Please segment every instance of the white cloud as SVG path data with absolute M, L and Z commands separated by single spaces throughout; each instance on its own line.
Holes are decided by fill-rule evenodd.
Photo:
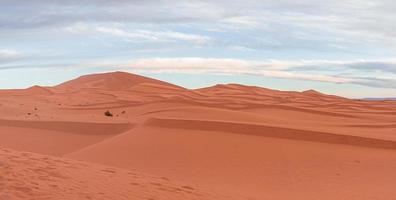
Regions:
M 141 42 L 141 40 L 149 41 L 166 42 L 177 42 L 179 41 L 192 43 L 198 45 L 203 45 L 209 43 L 212 39 L 207 36 L 195 34 L 185 33 L 174 31 L 169 31 L 155 30 L 133 29 L 128 29 L 124 27 L 114 26 L 101 26 L 78 23 L 77 24 L 65 28 L 65 30 L 74 33 L 100 34 L 129 39 L 132 41 L 135 40 Z
M 11 58 L 13 57 L 17 57 L 21 55 L 22 54 L 17 51 L 8 49 L 0 49 L 0 57 L 7 58 L 7 57 Z
M 256 16 L 234 16 L 236 17 L 231 17 L 221 20 L 221 22 L 226 24 L 228 28 L 233 29 L 244 29 L 248 28 L 252 29 L 257 28 L 260 26 L 260 20 L 256 18 L 258 17 Z
M 117 70 L 122 70 L 140 73 L 174 73 L 197 74 L 208 75 L 206 74 L 241 75 L 248 75 L 269 77 L 287 79 L 316 81 L 343 84 L 347 83 L 374 87 L 379 88 L 395 88 L 396 80 L 396 60 L 348 60 L 344 61 L 324 60 L 249 60 L 229 58 L 180 57 L 164 58 L 159 57 L 157 58 L 150 58 L 126 60 L 115 60 L 103 58 L 104 59 L 87 60 L 78 64 L 68 64 L 56 62 L 51 63 L 37 64 L 31 66 L 24 64 L 22 65 L 0 64 L 0 69 L 24 68 L 35 67 L 52 67 L 57 66 L 63 68 L 95 68 L 106 69 L 110 71 Z M 0 57 L 9 58 L 20 54 L 16 52 L 7 50 L 0 50 Z
M 318 61 L 278 61 L 274 60 L 262 61 L 251 61 L 236 59 L 197 58 L 154 58 L 150 59 L 140 59 L 127 64 L 126 66 L 130 67 L 133 70 L 141 72 L 168 73 L 214 73 L 218 74 L 241 75 L 246 74 L 279 78 L 294 79 L 320 81 L 338 83 L 346 83 L 351 81 L 350 79 L 330 75 L 316 74 L 310 74 L 298 72 L 286 71 L 290 68 L 294 68 L 317 62 Z
M 260 71 L 257 73 L 251 73 L 254 75 L 261 75 L 271 77 L 289 79 L 305 80 L 318 81 L 324 82 L 339 83 L 351 83 L 353 79 L 328 75 L 316 74 L 312 74 L 300 73 L 284 71 L 268 71 L 262 70 L 264 71 Z
M 393 88 L 396 81 L 395 76 L 387 76 L 388 70 L 379 74 L 375 72 L 382 70 L 381 69 L 367 68 L 370 63 L 387 63 L 392 66 L 394 61 L 390 60 L 386 61 L 337 61 L 315 60 L 299 60 L 293 61 L 271 60 L 261 60 L 263 61 L 222 58 L 210 58 L 188 57 L 186 58 L 155 58 L 139 59 L 122 62 L 108 62 L 90 63 L 82 64 L 86 67 L 89 66 L 104 67 L 110 69 L 114 67 L 123 69 L 129 71 L 141 73 L 176 73 L 199 74 L 215 74 L 238 75 L 249 75 L 270 77 L 286 79 L 317 81 L 335 83 L 348 83 L 383 88 Z M 373 70 L 369 73 L 362 73 L 362 70 Z M 372 76 L 362 76 L 362 74 L 368 74 Z M 336 73 L 330 69 L 335 68 Z
M 14 50 L 8 49 L 0 49 L 0 63 L 5 62 L 17 60 L 23 57 L 23 54 L 20 52 Z

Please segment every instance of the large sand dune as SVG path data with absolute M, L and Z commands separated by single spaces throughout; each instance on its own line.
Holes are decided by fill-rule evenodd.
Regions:
M 229 84 L 191 90 L 153 79 L 121 72 L 84 76 L 53 87 L 36 86 L 22 90 L 0 90 L 0 147 L 43 154 L 20 153 L 12 150 L 0 150 L 0 166 L 19 166 L 0 175 L 0 182 L 11 178 L 17 186 L 0 184 L 0 195 L 27 200 L 29 195 L 34 195 L 35 199 L 67 199 L 80 198 L 83 193 L 93 199 L 119 199 L 233 199 L 286 199 L 349 199 L 365 200 L 372 199 L 390 200 L 396 196 L 393 187 L 396 183 L 395 169 L 396 165 L 396 101 L 377 101 L 355 100 L 324 94 L 311 90 L 300 92 L 271 90 L 266 88 Z M 205 192 L 195 196 L 190 193 L 166 193 L 162 183 L 149 185 L 151 179 L 135 180 L 127 172 L 135 170 L 193 185 Z M 75 188 L 67 192 L 48 187 L 35 187 L 21 177 L 40 178 L 40 173 L 48 173 L 47 178 L 56 182 L 57 187 L 65 186 Z M 102 172 L 99 164 L 113 167 L 117 175 Z M 69 178 L 52 177 L 53 170 Z M 128 180 L 145 187 L 130 186 Z M 37 172 L 28 165 L 40 165 Z M 172 191 L 184 189 L 171 185 Z M 110 111 L 113 116 L 104 116 L 105 111 Z M 80 163 L 74 159 L 98 164 Z M 18 177 L 9 178 L 10 174 L 19 174 Z M 42 160 L 54 160 L 51 164 Z

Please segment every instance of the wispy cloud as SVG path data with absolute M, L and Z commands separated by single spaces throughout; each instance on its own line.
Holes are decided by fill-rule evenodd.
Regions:
M 86 0 L 75 1 L 47 0 L 26 1 L 22 0 L 1 0 L 0 5 L 0 69 L 59 66 L 63 68 L 72 66 L 125 69 L 144 72 L 161 73 L 217 73 L 234 75 L 245 74 L 279 78 L 317 81 L 343 84 L 347 83 L 382 88 L 394 88 L 396 76 L 396 30 L 394 22 L 396 18 L 396 0 L 326 0 L 322 1 L 304 0 L 297 1 L 293 0 L 198 0 L 194 1 L 176 0 L 115 0 L 111 1 L 101 0 L 94 1 Z M 24 51 L 40 59 L 27 58 Z M 49 54 L 54 55 L 49 59 L 44 58 Z
M 3 63 L 17 60 L 22 58 L 25 56 L 22 53 L 15 50 L 5 49 L 0 49 L 0 63 Z
M 31 65 L 21 64 L 12 64 L 6 63 L 0 64 L 0 69 L 34 68 L 67 68 L 71 69 L 76 68 L 84 69 L 91 68 L 99 68 L 103 70 L 123 70 L 138 73 L 150 73 L 159 74 L 163 73 L 200 74 L 206 75 L 211 74 L 217 74 L 234 76 L 243 75 L 247 75 L 268 77 L 286 79 L 316 81 L 340 84 L 353 84 L 378 88 L 388 88 L 395 89 L 396 81 L 396 60 L 389 60 L 375 61 L 371 60 L 341 61 L 313 60 L 249 60 L 228 58 L 179 57 L 181 58 L 149 58 L 117 61 L 111 60 L 88 60 L 79 64 L 75 63 L 61 63 L 57 62 Z M 7 58 L 19 56 L 19 53 L 4 50 L 0 52 L 0 58 Z
M 213 45 L 237 51 L 241 48 L 231 48 L 237 46 L 242 46 L 246 49 L 271 51 L 276 50 L 290 51 L 294 49 L 295 53 L 302 50 L 321 54 L 342 52 L 354 56 L 358 54 L 369 56 L 376 56 L 386 52 L 390 55 L 396 51 L 396 29 L 394 25 L 396 2 L 389 0 L 380 0 L 376 1 L 366 0 L 359 1 L 347 0 L 337 0 L 316 2 L 309 0 L 296 1 L 288 0 L 277 1 L 267 0 L 250 0 L 246 1 L 230 0 L 218 0 L 210 1 L 204 0 L 192 1 L 172 0 L 156 1 L 152 0 L 140 1 L 117 0 L 113 1 L 57 1 L 41 0 L 33 1 L 11 0 L 0 1 L 0 37 L 3 30 L 14 35 L 25 34 L 27 30 L 40 30 L 49 34 L 52 30 L 65 30 L 65 26 L 72 29 L 75 24 L 87 24 L 98 33 L 109 34 L 120 37 L 145 39 L 147 41 L 183 41 L 201 45 L 213 40 Z M 210 36 L 201 34 L 203 30 L 215 30 L 223 33 Z M 141 26 L 155 27 L 155 29 L 140 29 Z M 94 29 L 95 24 L 102 24 Z M 111 26 L 116 23 L 122 26 Z
M 393 88 L 396 82 L 395 73 L 390 72 L 387 67 L 382 68 L 378 66 L 370 68 L 364 67 L 372 63 L 378 63 L 374 61 L 336 61 L 314 60 L 283 61 L 281 60 L 266 60 L 262 61 L 221 58 L 211 58 L 190 57 L 186 58 L 153 58 L 139 59 L 121 62 L 104 62 L 84 63 L 81 67 L 100 67 L 110 69 L 116 68 L 141 73 L 175 73 L 198 74 L 213 74 L 236 75 L 247 75 L 271 77 L 276 78 L 302 80 L 317 81 L 343 84 L 347 83 L 367 86 L 379 88 Z M 385 73 L 394 73 L 393 75 L 388 76 L 378 77 L 378 71 Z M 391 65 L 396 61 L 379 61 L 386 64 Z M 367 75 L 363 77 L 360 70 L 364 70 Z M 331 68 L 336 68 L 336 70 L 328 70 Z M 358 68 L 362 65 L 362 69 Z
M 194 34 L 189 34 L 180 32 L 172 31 L 163 31 L 141 30 L 136 30 L 128 31 L 118 28 L 101 27 L 97 27 L 96 30 L 97 32 L 111 35 L 115 36 L 124 37 L 132 39 L 142 39 L 154 41 L 184 41 L 189 42 L 200 45 L 207 43 L 210 41 L 210 37 Z
M 133 29 L 132 30 L 125 28 L 113 26 L 106 26 L 92 25 L 77 23 L 77 24 L 67 27 L 64 29 L 70 32 L 75 33 L 99 34 L 122 38 L 129 39 L 133 42 L 135 39 L 135 42 L 149 41 L 162 42 L 169 42 L 180 41 L 189 42 L 198 45 L 203 45 L 210 42 L 211 38 L 207 36 L 195 34 L 172 31 L 153 30 Z

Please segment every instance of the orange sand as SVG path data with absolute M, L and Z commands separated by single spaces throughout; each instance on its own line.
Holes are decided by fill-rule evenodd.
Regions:
M 153 79 L 121 72 L 84 76 L 54 87 L 35 86 L 22 90 L 0 90 L 0 147 L 5 148 L 0 150 L 0 199 L 200 199 L 269 199 L 273 200 L 296 199 L 306 200 L 327 199 L 369 200 L 373 199 L 390 200 L 396 196 L 394 188 L 396 184 L 396 101 L 375 101 L 353 100 L 321 93 L 311 90 L 303 92 L 279 91 L 256 87 L 231 84 L 191 90 Z M 103 115 L 108 109 L 114 117 Z

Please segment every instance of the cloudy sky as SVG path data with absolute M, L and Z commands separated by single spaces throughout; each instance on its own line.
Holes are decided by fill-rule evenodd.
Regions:
M 333 94 L 356 98 L 361 97 L 379 97 L 396 96 L 396 2 L 391 0 L 242 0 L 113 0 L 0 0 L 0 88 L 22 88 L 37 84 L 42 85 L 54 85 L 83 74 L 118 70 L 127 71 L 161 79 L 191 88 L 206 86 L 218 83 L 234 82 L 285 90 L 297 90 L 314 89 Z

